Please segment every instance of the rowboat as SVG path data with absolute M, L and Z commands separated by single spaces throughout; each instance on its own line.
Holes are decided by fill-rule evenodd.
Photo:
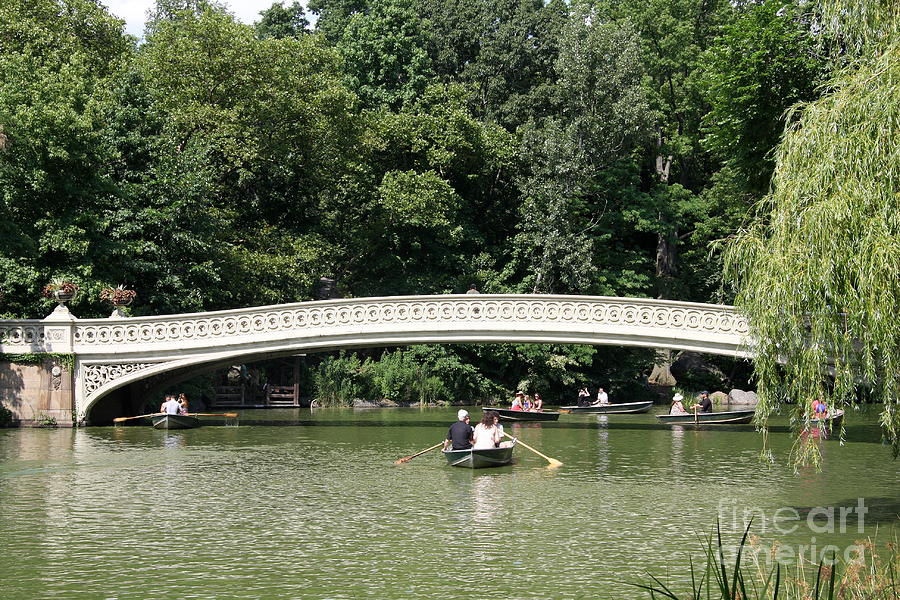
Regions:
M 533 411 L 518 411 L 509 409 L 486 407 L 482 409 L 486 411 L 490 410 L 496 412 L 501 420 L 516 421 L 558 421 L 560 413 L 552 411 L 539 412 Z
M 844 414 L 844 410 L 840 410 L 830 411 L 824 418 L 820 417 L 810 417 L 810 425 L 815 425 L 830 430 L 840 429 Z
M 612 404 L 579 406 L 566 406 L 560 407 L 560 411 L 568 411 L 572 413 L 618 414 L 628 413 L 631 414 L 648 412 L 653 405 L 653 401 L 637 402 Z
M 504 447 L 484 449 L 450 450 L 444 450 L 442 451 L 446 458 L 449 465 L 459 467 L 470 468 L 474 469 L 479 468 L 496 467 L 506 465 L 510 463 L 512 459 L 513 450 L 517 440 L 513 440 L 511 444 Z
M 755 413 L 755 409 L 752 410 L 746 410 L 715 412 L 705 413 L 701 412 L 676 415 L 655 415 L 660 423 L 669 424 L 747 424 L 752 420 Z
M 200 420 L 196 417 L 188 415 L 172 414 L 158 414 L 150 417 L 152 424 L 155 429 L 186 429 L 195 428 L 200 426 Z

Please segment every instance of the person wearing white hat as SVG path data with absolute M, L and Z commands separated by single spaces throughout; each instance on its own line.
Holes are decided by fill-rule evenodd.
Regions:
M 676 393 L 673 397 L 669 415 L 675 415 L 688 414 L 682 402 L 684 398 L 682 394 Z
M 461 408 L 457 414 L 458 420 L 449 429 L 447 437 L 444 442 L 444 447 L 445 451 L 452 444 L 452 450 L 463 450 L 472 448 L 474 437 L 474 431 L 469 422 L 469 412 Z

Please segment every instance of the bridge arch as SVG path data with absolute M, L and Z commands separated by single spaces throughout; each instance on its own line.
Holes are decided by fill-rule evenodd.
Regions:
M 88 415 L 92 406 L 105 395 L 130 383 L 166 372 L 203 364 L 226 363 L 255 356 L 270 357 L 305 352 L 432 343 L 541 343 L 611 345 L 665 348 L 742 357 L 750 356 L 747 322 L 733 307 L 647 299 L 578 296 L 465 294 L 459 295 L 364 298 L 308 302 L 236 310 L 127 319 L 77 320 L 73 337 L 76 360 L 76 409 L 81 420 Z
M 75 412 L 80 423 L 98 401 L 111 392 L 138 381 L 187 367 L 306 352 L 430 343 L 540 343 L 632 346 L 692 351 L 736 357 L 752 357 L 747 320 L 730 306 L 635 298 L 552 295 L 516 295 L 466 294 L 431 296 L 401 296 L 326 300 L 212 312 L 130 318 L 78 319 L 61 310 L 42 321 L 0 322 L 0 349 L 4 352 L 57 352 L 74 354 Z

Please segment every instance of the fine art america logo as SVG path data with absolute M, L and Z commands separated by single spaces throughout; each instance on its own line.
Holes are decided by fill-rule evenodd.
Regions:
M 745 556 L 750 552 L 754 560 L 764 559 L 769 564 L 795 565 L 801 562 L 830 565 L 840 562 L 847 564 L 864 562 L 864 544 L 856 543 L 845 546 L 817 543 L 817 536 L 851 535 L 864 533 L 865 516 L 868 511 L 863 498 L 858 498 L 855 506 L 820 506 L 799 510 L 793 507 L 782 507 L 770 512 L 755 508 L 738 508 L 737 499 L 722 499 L 718 505 L 718 518 L 721 529 L 742 532 L 752 522 L 752 531 L 764 536 L 771 536 L 778 539 L 788 536 L 810 542 L 793 544 L 777 541 L 770 544 L 761 541 L 761 537 L 753 535 L 749 546 L 745 546 L 742 551 Z M 740 546 L 736 545 L 722 547 L 724 553 L 736 556 Z

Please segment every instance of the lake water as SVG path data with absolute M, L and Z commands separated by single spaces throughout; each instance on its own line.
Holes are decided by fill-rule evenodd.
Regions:
M 850 414 L 847 445 L 825 441 L 823 470 L 794 472 L 787 457 L 790 446 L 786 420 L 776 421 L 770 440 L 776 464 L 759 461 L 760 438 L 750 425 L 700 429 L 658 426 L 652 415 L 563 415 L 559 423 L 506 425 L 506 430 L 565 465 L 549 470 L 545 460 L 519 446 L 512 466 L 477 471 L 448 467 L 437 450 L 398 466 L 392 461 L 440 442 L 455 417 L 456 409 L 414 409 L 241 411 L 240 426 L 205 426 L 195 430 L 164 432 L 145 426 L 83 428 L 75 430 L 0 430 L 0 591 L 2 599 L 98 598 L 299 599 L 646 598 L 627 582 L 647 582 L 648 571 L 681 586 L 688 578 L 688 555 L 703 563 L 700 537 L 710 534 L 719 518 L 728 543 L 738 541 L 745 514 L 753 511 L 757 548 L 770 548 L 776 539 L 784 560 L 788 551 L 808 558 L 830 544 L 841 554 L 852 551 L 856 541 L 877 535 L 885 539 L 900 514 L 900 466 L 881 443 L 874 410 Z

